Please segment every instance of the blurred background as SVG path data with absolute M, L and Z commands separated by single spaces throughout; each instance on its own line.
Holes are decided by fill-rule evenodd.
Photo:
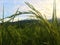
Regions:
M 11 15 L 15 13 L 18 8 L 19 8 L 19 11 L 27 11 L 31 10 L 25 3 L 25 2 L 29 2 L 31 4 L 38 10 L 43 14 L 41 15 L 46 15 L 47 19 L 51 19 L 52 17 L 52 15 L 53 11 L 52 13 L 53 7 L 53 0 L 12 0 L 14 1 L 10 0 L 0 0 L 0 18 L 2 18 L 3 12 L 3 4 L 4 6 L 4 17 L 10 16 Z M 22 15 L 15 17 L 14 21 L 17 21 L 19 17 L 19 20 L 29 19 L 33 19 L 33 17 L 29 17 L 32 15 L 30 14 L 31 15 L 24 14 L 26 15 Z M 60 2 L 59 4 L 60 0 L 56 0 L 56 3 L 57 7 L 56 5 L 57 13 L 57 17 L 60 18 Z M 8 20 L 7 18 L 6 20 Z

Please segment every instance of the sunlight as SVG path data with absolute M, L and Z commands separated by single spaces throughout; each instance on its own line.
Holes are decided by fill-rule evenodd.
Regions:
M 51 19 L 52 18 L 53 6 L 53 0 L 28 0 L 30 1 L 27 0 L 27 2 L 29 2 L 37 9 L 41 12 L 41 13 L 46 15 L 47 19 Z M 57 12 L 56 10 L 57 14 L 57 17 L 60 18 L 59 14 L 60 16 L 60 0 L 56 0 L 56 8 Z

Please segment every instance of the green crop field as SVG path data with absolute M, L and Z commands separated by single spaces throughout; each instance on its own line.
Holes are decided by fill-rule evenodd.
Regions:
M 27 12 L 19 12 L 19 14 L 17 14 L 17 13 L 9 17 L 6 17 L 11 19 L 9 20 L 5 22 L 4 23 L 4 18 L 0 20 L 3 22 L 0 24 L 0 45 L 60 45 L 60 25 L 57 19 L 56 12 L 56 8 L 55 1 L 53 5 L 53 10 L 52 21 L 50 22 L 45 18 L 44 18 L 40 12 L 41 11 L 39 11 L 33 7 L 30 3 L 26 2 L 25 2 L 27 6 L 28 4 L 28 8 L 29 7 L 33 10 L 31 10 Z M 27 23 L 23 24 L 24 23 L 19 23 L 15 25 L 16 24 L 12 25 L 14 23 L 10 24 L 9 23 L 9 22 L 12 18 L 13 20 L 15 16 L 21 15 L 22 14 L 32 14 L 38 19 L 36 23 L 35 22 L 31 23 Z M 23 25 L 20 25 L 21 24 Z

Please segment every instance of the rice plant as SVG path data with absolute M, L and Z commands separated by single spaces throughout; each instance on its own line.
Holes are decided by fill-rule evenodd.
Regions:
M 11 18 L 9 20 L 5 22 L 2 20 L 6 19 L 4 18 L 0 20 L 3 21 L 1 25 L 0 26 L 0 45 L 60 45 L 60 33 L 59 29 L 60 31 L 60 26 L 57 19 L 56 12 L 56 4 L 55 0 L 54 0 L 53 7 L 53 13 L 52 18 L 52 22 L 50 22 L 45 18 L 44 18 L 40 12 L 39 10 L 38 12 L 38 10 L 34 8 L 34 6 L 27 2 L 25 2 L 27 6 L 31 8 L 32 10 L 24 12 L 21 12 L 17 10 L 16 13 L 8 17 L 5 18 Z M 31 21 L 33 22 L 25 23 L 21 23 L 20 21 L 20 24 L 16 23 L 14 25 L 12 21 L 12 23 L 11 25 L 9 21 L 13 19 L 14 20 L 15 17 L 19 15 L 21 15 L 22 14 L 32 14 L 38 19 L 36 21 L 38 22 Z M 18 13 L 17 14 L 17 12 L 18 12 Z M 19 26 L 19 27 L 18 28 L 18 26 Z

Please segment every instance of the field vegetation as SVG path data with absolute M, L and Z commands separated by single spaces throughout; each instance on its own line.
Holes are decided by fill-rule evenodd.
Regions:
M 18 14 L 16 13 L 11 16 L 10 16 L 6 18 L 10 18 L 11 19 L 5 22 L 3 21 L 4 19 L 5 18 L 1 19 L 2 23 L 0 25 L 0 45 L 60 45 L 60 26 L 57 19 L 56 12 L 56 6 L 55 8 L 56 5 L 54 1 L 53 12 L 52 21 L 50 22 L 46 19 L 48 18 L 44 18 L 40 12 L 41 11 L 39 11 L 33 7 L 30 3 L 26 2 L 25 2 L 28 6 L 28 8 L 29 6 L 32 10 L 25 12 L 20 12 L 20 10 Z M 12 25 L 12 23 L 11 25 L 9 21 L 13 19 L 15 19 L 13 18 L 19 15 L 21 15 L 22 14 L 32 14 L 37 18 L 37 22 L 33 22 L 32 20 L 32 23 L 26 23 L 24 24 L 19 22 L 19 23 Z M 17 12 L 18 12 L 18 11 L 17 10 Z

